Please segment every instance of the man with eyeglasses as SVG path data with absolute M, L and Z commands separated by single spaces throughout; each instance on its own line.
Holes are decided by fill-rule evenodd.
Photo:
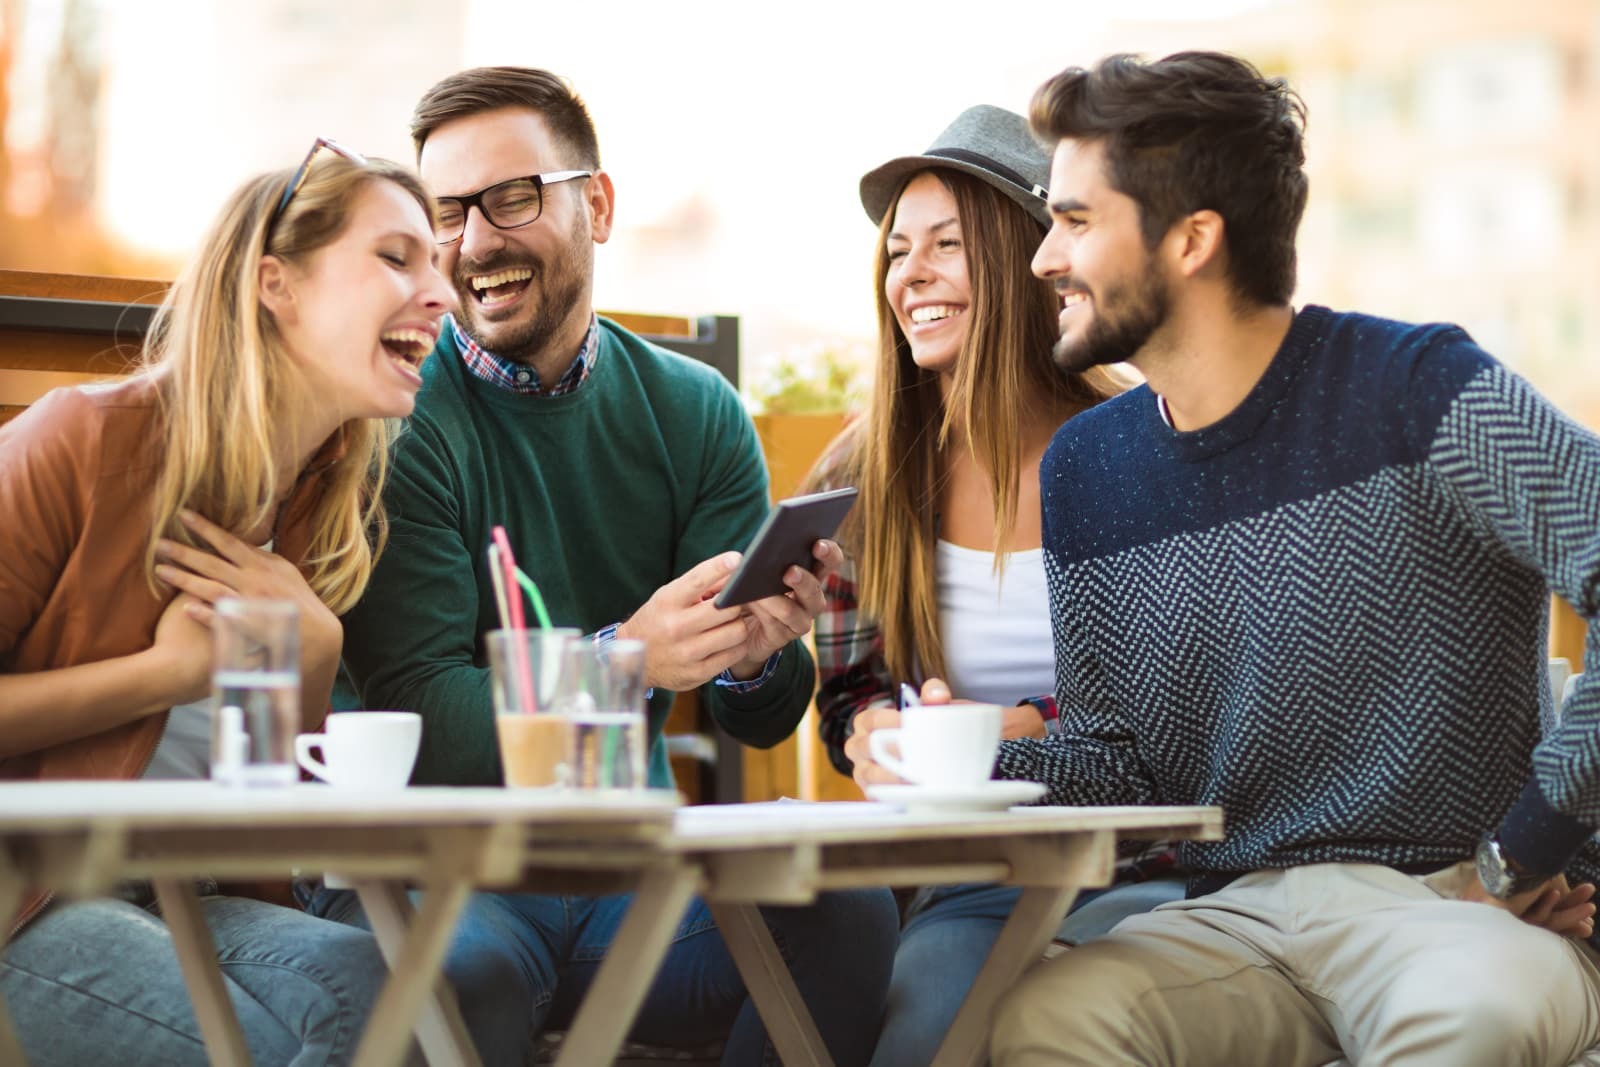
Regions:
M 592 311 L 594 246 L 611 236 L 614 194 L 586 108 L 563 80 L 545 71 L 499 66 L 453 74 L 425 93 L 411 121 L 422 177 L 439 199 L 440 264 L 459 292 L 460 308 L 425 368 L 415 416 L 397 452 L 385 497 L 392 532 L 364 601 L 346 617 L 345 659 L 365 707 L 415 708 L 425 719 L 417 782 L 495 785 L 502 780 L 481 633 L 499 626 L 485 552 L 494 524 L 505 525 L 516 557 L 538 586 L 556 624 L 580 626 L 598 640 L 636 636 L 648 644 L 649 736 L 657 740 L 674 692 L 697 687 L 716 722 L 741 742 L 766 747 L 791 734 L 810 699 L 815 669 L 800 640 L 824 605 L 820 577 L 843 562 L 836 544 L 817 542 L 817 574 L 791 567 L 788 595 L 721 610 L 707 599 L 725 580 L 767 511 L 767 478 L 755 431 L 735 391 L 715 370 L 650 344 Z M 522 1065 L 538 1032 L 567 1026 L 616 930 L 628 900 L 480 893 L 467 908 L 445 966 L 484 1062 Z M 836 1063 L 864 1063 L 873 1051 L 898 927 L 892 897 L 880 890 L 827 894 L 811 907 L 763 910 Z M 659 1044 L 694 1044 L 727 1036 L 726 1063 L 763 1062 L 765 1032 L 705 906 L 693 902 L 636 1023 L 635 1038 Z M 320 891 L 310 910 L 360 921 L 351 896 Z M 654 745 L 651 784 L 672 784 L 661 746 Z

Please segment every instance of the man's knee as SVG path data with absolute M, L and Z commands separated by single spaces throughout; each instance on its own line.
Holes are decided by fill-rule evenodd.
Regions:
M 1579 1031 L 1588 1020 L 1581 977 L 1570 967 L 1542 952 L 1514 954 L 1497 960 L 1493 946 L 1483 945 L 1477 954 L 1450 953 L 1448 960 L 1420 961 L 1391 985 L 1368 1055 L 1386 1061 L 1440 1049 L 1453 1049 L 1451 1062 L 1467 1065 L 1521 1062 L 1566 1062 L 1589 1041 Z
M 991 1037 L 991 1061 L 997 1065 L 1110 1063 L 1111 1048 L 1120 1046 L 1120 1036 L 1128 1032 L 1139 991 L 1149 983 L 1140 967 L 1088 945 L 1034 966 L 999 1002 Z

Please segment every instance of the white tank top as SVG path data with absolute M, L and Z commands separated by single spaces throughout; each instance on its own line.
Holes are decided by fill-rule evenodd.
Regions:
M 1042 548 L 1015 552 L 1008 555 L 1002 578 L 996 579 L 991 552 L 961 547 L 942 540 L 937 543 L 936 565 L 941 631 L 948 683 L 955 698 L 1012 706 L 1025 698 L 1050 694 L 1054 689 L 1054 656 Z

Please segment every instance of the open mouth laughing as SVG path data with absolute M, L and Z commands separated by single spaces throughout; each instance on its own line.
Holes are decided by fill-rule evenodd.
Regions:
M 434 346 L 436 339 L 434 334 L 419 327 L 407 326 L 384 331 L 380 336 L 380 343 L 395 366 L 407 377 L 420 383 L 419 370 Z
M 526 290 L 533 277 L 533 271 L 526 267 L 514 267 L 492 273 L 471 275 L 468 279 L 468 287 L 474 301 L 484 310 L 491 310 L 511 304 Z

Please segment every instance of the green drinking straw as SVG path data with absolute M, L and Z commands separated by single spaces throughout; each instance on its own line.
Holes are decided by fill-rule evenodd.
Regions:
M 600 759 L 599 780 L 603 786 L 615 787 L 615 768 L 619 738 L 615 730 L 606 730 Z M 551 629 L 552 622 L 537 586 L 520 567 L 515 567 L 514 572 L 518 583 L 529 599 L 542 629 Z
M 552 622 L 537 586 L 518 566 L 515 570 L 516 579 L 518 583 L 529 598 L 542 629 L 551 629 Z

